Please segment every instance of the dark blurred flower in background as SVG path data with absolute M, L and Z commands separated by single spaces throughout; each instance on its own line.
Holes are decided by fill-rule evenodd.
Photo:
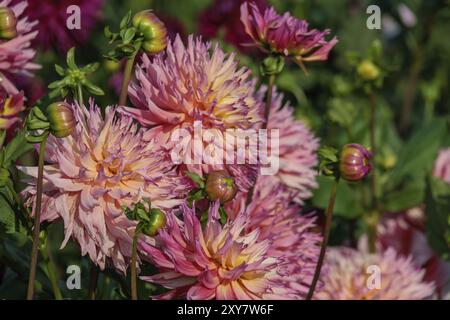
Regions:
M 45 50 L 55 46 L 59 49 L 65 51 L 74 46 L 82 44 L 89 38 L 90 32 L 95 26 L 97 21 L 101 18 L 101 9 L 103 4 L 103 0 L 31 0 L 25 12 L 29 19 L 39 21 L 38 27 L 39 33 L 35 40 L 36 44 L 40 45 Z M 73 5 L 80 7 L 81 21 L 81 29 L 70 30 L 66 25 L 68 19 L 72 13 L 67 13 L 67 8 Z M 15 3 L 20 1 L 14 0 Z
M 199 33 L 209 39 L 217 36 L 221 32 L 223 31 L 223 36 L 225 41 L 233 45 L 246 54 L 257 51 L 251 48 L 241 45 L 243 44 L 251 42 L 251 38 L 248 36 L 240 19 L 240 8 L 243 3 L 250 1 L 244 0 L 229 0 L 225 1 L 221 0 L 216 0 L 200 15 L 199 22 Z M 256 0 L 253 1 L 260 10 L 264 10 L 268 5 L 266 0 Z

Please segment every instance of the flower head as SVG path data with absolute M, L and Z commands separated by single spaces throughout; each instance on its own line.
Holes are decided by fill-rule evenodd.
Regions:
M 4 98 L 0 98 L 0 130 L 7 130 L 13 125 L 20 120 L 19 114 L 25 109 L 24 104 L 24 97 L 22 93 L 18 93 L 10 97 Z
M 172 290 L 158 297 L 165 299 L 173 297 L 179 297 L 191 299 L 240 299 L 244 300 L 263 299 L 297 299 L 302 297 L 301 285 L 290 287 L 288 283 L 295 280 L 286 270 L 287 266 L 291 261 L 272 254 L 272 239 L 261 237 L 261 230 L 257 228 L 249 232 L 245 231 L 251 222 L 250 216 L 241 213 L 234 219 L 230 220 L 222 227 L 219 221 L 218 202 L 210 208 L 208 220 L 203 231 L 195 212 L 186 205 L 182 205 L 182 220 L 173 213 L 169 214 L 167 227 L 160 232 L 156 245 L 152 246 L 145 243 L 141 243 L 142 252 L 162 271 L 156 275 L 142 278 L 148 281 L 160 284 Z
M 83 106 L 72 106 L 77 123 L 75 130 L 70 136 L 60 139 L 50 136 L 47 141 L 46 158 L 47 164 L 44 169 L 44 183 L 43 220 L 51 221 L 60 218 L 64 219 L 65 237 L 62 248 L 72 236 L 80 245 L 83 256 L 87 253 L 93 262 L 103 269 L 107 258 L 111 258 L 115 268 L 125 272 L 131 252 L 131 244 L 135 226 L 135 222 L 128 219 L 122 208 L 129 207 L 144 199 L 149 199 L 155 208 L 170 208 L 180 203 L 188 184 L 184 179 L 178 177 L 173 170 L 173 166 L 164 153 L 153 141 L 143 141 L 143 133 L 131 119 L 118 117 L 114 107 L 106 107 L 104 120 L 99 109 L 91 100 L 89 109 Z M 25 191 L 25 195 L 29 197 L 28 204 L 33 204 L 35 197 L 35 179 L 31 180 L 31 184 Z M 37 167 L 23 167 L 20 169 L 33 178 L 37 178 Z
M 426 299 L 430 298 L 434 291 L 434 285 L 423 281 L 424 274 L 424 270 L 414 267 L 411 258 L 406 258 L 398 256 L 394 249 L 390 249 L 380 254 L 371 254 L 347 248 L 341 248 L 328 250 L 324 267 L 325 269 L 321 277 L 324 286 L 316 292 L 314 298 L 320 300 L 413 300 Z M 375 267 L 379 269 L 380 283 L 372 283 L 369 278 L 371 275 L 375 275 L 370 267 Z
M 30 48 L 30 43 L 36 36 L 38 32 L 33 30 L 37 23 L 37 21 L 29 22 L 28 18 L 23 14 L 28 4 L 27 1 L 19 1 L 13 5 L 10 0 L 0 1 L 0 8 L 10 8 L 14 14 L 17 21 L 16 28 L 16 36 L 9 40 L 0 40 L 0 86 L 2 90 L 9 94 L 15 94 L 19 92 L 16 87 L 11 81 L 11 75 L 21 75 L 30 76 L 32 71 L 38 69 L 38 65 L 31 62 L 35 55 L 36 51 Z
M 283 94 L 274 92 L 273 102 L 269 117 L 267 128 L 270 130 L 279 129 L 279 150 L 278 154 L 279 164 L 279 169 L 274 177 L 290 188 L 295 191 L 295 198 L 297 202 L 301 202 L 312 195 L 311 190 L 317 186 L 316 178 L 317 174 L 316 166 L 318 162 L 317 155 L 317 150 L 319 147 L 319 140 L 303 122 L 294 118 L 294 109 L 287 103 L 283 104 Z
M 210 43 L 205 43 L 200 39 L 195 39 L 190 36 L 186 47 L 178 36 L 173 43 L 169 43 L 166 52 L 160 54 L 151 59 L 143 54 L 142 64 L 137 67 L 136 80 L 129 88 L 130 98 L 136 108 L 123 107 L 122 112 L 134 117 L 144 126 L 151 128 L 149 135 L 157 138 L 169 151 L 182 144 L 187 147 L 180 151 L 181 163 L 190 171 L 200 174 L 218 170 L 225 170 L 236 178 L 236 182 L 239 188 L 250 188 L 255 171 L 248 165 L 225 165 L 225 154 L 229 155 L 226 151 L 225 129 L 243 129 L 256 128 L 261 121 L 260 104 L 254 97 L 254 84 L 250 79 L 250 69 L 239 68 L 234 54 L 226 55 L 216 44 L 212 49 Z M 224 157 L 215 162 L 195 161 L 200 149 L 207 146 L 202 134 L 206 129 L 214 142 L 223 152 Z M 183 141 L 174 141 L 170 138 L 177 132 Z M 234 148 L 230 154 L 234 156 Z
M 307 21 L 298 19 L 292 16 L 287 12 L 281 16 L 277 14 L 273 7 L 268 8 L 262 13 L 258 7 L 253 3 L 243 3 L 241 6 L 241 20 L 247 33 L 252 39 L 255 45 L 265 51 L 280 54 L 289 57 L 300 63 L 303 61 L 318 61 L 327 60 L 329 52 L 337 42 L 336 36 L 329 42 L 325 41 L 325 36 L 329 34 L 331 30 L 319 31 L 315 29 L 310 29 Z
M 132 25 L 143 35 L 144 39 L 142 46 L 144 51 L 149 54 L 156 54 L 162 51 L 166 48 L 167 44 L 167 30 L 163 22 L 150 10 L 146 10 L 137 13 L 132 20 Z
M 435 162 L 433 173 L 434 176 L 440 178 L 449 183 L 450 183 L 450 148 L 446 148 L 448 149 L 441 149 L 439 153 L 437 158 Z
M 372 155 L 367 149 L 362 146 L 358 144 L 347 144 L 342 148 L 339 161 L 339 169 L 341 177 L 349 181 L 357 181 L 362 179 L 369 174 L 372 169 L 371 159 Z
M 101 16 L 101 11 L 103 0 L 56 0 L 38 1 L 34 0 L 29 2 L 29 6 L 25 13 L 30 18 L 39 22 L 38 27 L 39 33 L 36 38 L 35 42 L 47 50 L 55 46 L 63 51 L 67 51 L 69 48 L 83 44 L 88 38 Z M 67 20 L 72 15 L 67 13 L 69 8 L 74 8 L 75 5 L 79 8 L 81 27 L 80 29 L 75 28 L 69 29 L 66 24 L 75 22 L 71 19 Z M 68 11 L 72 13 L 77 11 Z
M 215 0 L 206 10 L 201 13 L 199 20 L 199 31 L 202 36 L 209 38 L 213 38 L 223 30 L 224 34 L 224 40 L 238 48 L 241 51 L 247 53 L 253 53 L 248 46 L 243 45 L 252 40 L 244 29 L 240 20 L 240 8 L 242 4 L 250 0 L 229 0 L 225 1 L 221 0 Z M 255 3 L 261 10 L 265 9 L 268 5 L 266 0 L 256 0 Z

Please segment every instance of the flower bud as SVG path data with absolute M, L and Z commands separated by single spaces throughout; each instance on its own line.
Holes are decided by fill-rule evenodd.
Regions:
M 70 106 L 63 102 L 57 102 L 53 103 L 47 107 L 47 114 L 48 120 L 50 124 L 50 131 L 55 137 L 59 138 L 63 138 L 69 136 L 74 130 L 76 125 L 76 121 L 72 110 Z
M 141 33 L 144 38 L 144 43 L 143 41 L 142 47 L 145 52 L 149 54 L 156 54 L 164 50 L 167 46 L 167 30 L 163 22 L 150 10 L 146 10 L 138 13 L 133 17 L 132 21 L 132 25 Z
M 340 175 L 343 179 L 350 181 L 358 181 L 362 179 L 369 174 L 372 168 L 371 159 L 372 155 L 367 149 L 362 146 L 358 144 L 348 144 L 343 147 L 341 152 L 340 159 L 339 163 Z
M 357 70 L 358 75 L 364 80 L 368 81 L 372 81 L 377 79 L 380 75 L 380 71 L 378 67 L 369 60 L 364 60 L 358 65 Z
M 5 40 L 10 40 L 16 37 L 17 33 L 17 19 L 15 15 L 13 10 L 7 7 L 1 7 L 0 10 L 0 39 Z
M 227 202 L 233 199 L 236 194 L 237 190 L 233 178 L 229 176 L 227 172 L 223 170 L 219 170 L 221 171 L 216 171 L 209 174 L 206 181 L 205 190 L 207 194 L 209 199 L 213 201 L 219 200 L 222 204 Z
M 157 209 L 151 209 L 150 211 L 149 218 L 149 222 L 148 222 L 144 224 L 143 233 L 149 236 L 154 236 L 158 234 L 159 230 L 163 228 L 166 224 L 167 220 L 165 215 L 161 210 Z

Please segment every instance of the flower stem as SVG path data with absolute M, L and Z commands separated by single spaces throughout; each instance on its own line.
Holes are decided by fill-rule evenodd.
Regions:
M 339 181 L 337 177 L 334 182 L 332 187 L 328 204 L 326 212 L 326 219 L 323 234 L 323 239 L 321 247 L 318 261 L 316 267 L 312 282 L 307 295 L 306 300 L 311 300 L 313 296 L 320 274 L 324 260 L 325 255 L 331 229 L 332 219 L 334 207 L 337 192 L 337 188 Z
M 263 129 L 267 129 L 272 101 L 273 94 L 273 90 L 275 83 L 275 74 L 273 74 L 269 76 L 268 81 L 268 91 L 267 98 L 264 111 L 264 118 Z M 253 197 L 254 189 L 254 185 L 248 192 L 246 202 L 246 206 L 248 206 L 251 202 Z M 256 180 L 255 183 L 256 185 Z
M 81 83 L 78 83 L 77 86 L 77 94 L 76 98 L 79 105 L 84 105 L 83 98 L 83 94 L 82 87 Z
M 376 144 L 376 103 L 375 94 L 371 91 L 369 95 L 370 105 L 370 139 L 372 158 L 373 168 L 372 166 L 371 187 L 371 203 L 373 210 L 370 214 L 371 216 L 370 221 L 377 221 L 378 211 L 378 201 L 376 185 L 377 181 L 376 160 L 377 153 Z M 371 253 L 375 252 L 376 233 L 376 229 L 377 225 L 371 222 L 369 225 L 368 237 L 369 241 L 369 250 Z
M 136 230 L 134 235 L 133 238 L 132 246 L 131 267 L 131 296 L 132 300 L 136 300 L 138 299 L 137 288 L 137 246 L 138 238 L 140 233 Z
M 32 300 L 33 298 L 37 263 L 38 255 L 39 242 L 41 209 L 42 199 L 44 159 L 45 153 L 46 138 L 45 137 L 41 143 L 40 141 L 38 168 L 37 189 L 36 196 L 35 217 L 33 235 L 33 241 L 29 274 L 27 294 L 27 300 Z
M 127 59 L 127 60 L 124 72 L 122 84 L 119 101 L 119 105 L 125 105 L 126 103 L 128 92 L 128 88 L 131 77 L 132 72 L 136 55 L 138 51 L 135 51 L 137 52 Z
M 88 294 L 88 298 L 91 300 L 95 300 L 96 298 L 96 294 L 98 281 L 99 275 L 99 270 L 95 264 L 91 262 L 90 275 L 89 289 Z
M 44 263 L 46 267 L 48 276 L 51 283 L 52 289 L 56 300 L 62 300 L 63 298 L 62 294 L 59 287 L 55 264 L 54 263 L 53 259 L 52 259 L 50 251 L 46 241 L 45 245 L 44 246 L 40 246 L 40 251 L 42 258 L 43 256 Z

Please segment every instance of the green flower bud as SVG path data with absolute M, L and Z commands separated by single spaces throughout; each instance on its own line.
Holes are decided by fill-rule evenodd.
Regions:
M 5 40 L 10 40 L 16 37 L 17 35 L 17 19 L 12 9 L 11 9 L 7 7 L 1 7 L 0 10 L 0 39 Z
M 268 56 L 268 57 L 264 59 L 260 67 L 260 71 L 263 76 L 267 76 L 274 75 L 281 73 L 284 68 L 285 62 L 284 57 L 280 56 Z
M 50 131 L 55 137 L 59 138 L 63 138 L 68 136 L 72 133 L 76 126 L 76 120 L 73 113 L 71 107 L 67 104 L 63 102 L 56 102 L 48 106 L 46 111 L 47 113 L 48 120 L 50 124 Z
M 378 67 L 373 63 L 369 60 L 364 60 L 358 65 L 357 70 L 358 75 L 364 80 L 368 81 L 372 81 L 377 79 L 380 75 L 380 71 Z
M 167 46 L 167 30 L 163 22 L 150 10 L 146 10 L 138 13 L 133 17 L 132 21 L 132 25 L 141 33 L 144 38 L 144 43 L 143 41 L 142 47 L 145 52 L 149 54 L 156 54 L 164 50 Z
M 165 224 L 166 226 L 167 220 L 165 214 L 161 210 L 157 209 L 151 209 L 150 212 L 149 217 L 149 221 L 144 224 L 142 232 L 147 235 L 149 236 L 153 236 L 157 235 L 160 229 L 164 228 Z
M 205 190 L 207 194 L 209 199 L 213 201 L 219 200 L 222 204 L 232 200 L 235 196 L 237 192 L 237 189 L 235 185 L 234 180 L 225 170 L 219 170 L 221 171 L 216 171 L 209 174 L 208 175 L 206 182 Z

